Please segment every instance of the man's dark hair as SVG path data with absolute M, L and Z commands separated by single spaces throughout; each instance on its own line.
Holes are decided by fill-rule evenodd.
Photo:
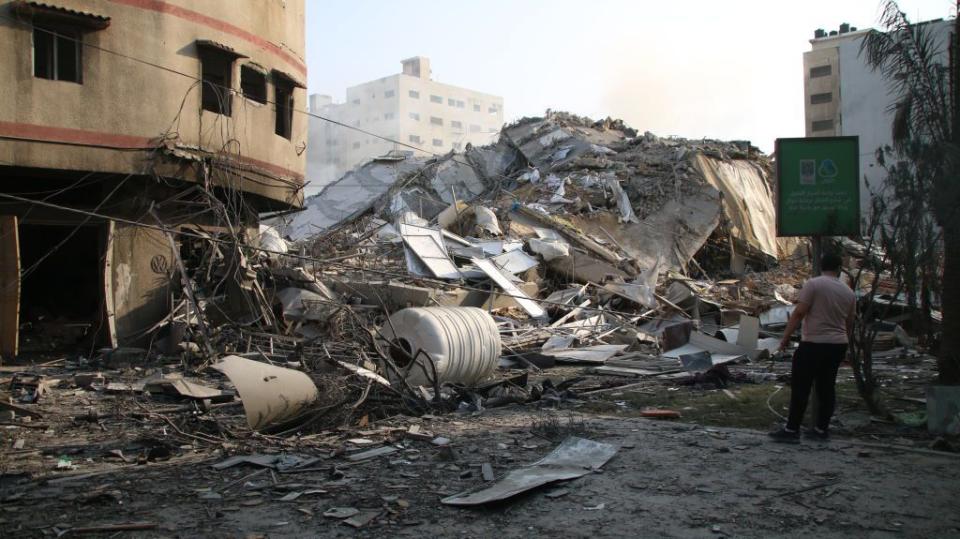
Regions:
M 827 253 L 822 256 L 821 263 L 821 271 L 838 272 L 842 264 L 842 261 L 840 256 L 834 253 Z

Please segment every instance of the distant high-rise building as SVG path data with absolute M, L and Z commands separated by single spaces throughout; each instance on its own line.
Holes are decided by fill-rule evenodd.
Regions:
M 893 104 L 897 96 L 880 72 L 874 70 L 860 54 L 861 45 L 869 30 L 860 30 L 845 23 L 837 30 L 828 32 L 818 28 L 810 41 L 811 50 L 803 54 L 804 84 L 805 131 L 807 137 L 838 136 L 859 136 L 860 170 L 864 183 L 861 187 L 861 211 L 865 216 L 870 207 L 870 193 L 867 183 L 874 189 L 885 181 L 885 173 L 876 161 L 876 149 L 892 144 Z M 917 24 L 928 25 L 941 52 L 938 58 L 944 65 L 948 62 L 949 37 L 955 22 L 937 19 Z
M 346 103 L 334 103 L 330 96 L 314 94 L 310 96 L 310 112 L 342 124 L 338 125 L 315 117 L 310 119 L 307 175 L 312 192 L 341 176 L 355 166 L 369 159 L 394 151 L 418 154 L 442 154 L 451 150 L 462 151 L 467 144 L 482 145 L 494 141 L 503 124 L 503 97 L 432 81 L 429 58 L 419 56 L 402 60 L 402 72 L 351 87 L 346 90 Z

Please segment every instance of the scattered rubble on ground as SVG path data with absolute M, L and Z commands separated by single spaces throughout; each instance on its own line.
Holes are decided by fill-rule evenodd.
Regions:
M 241 508 L 268 502 L 295 503 L 303 515 L 362 528 L 379 518 L 403 523 L 407 501 L 398 494 L 315 511 L 302 502 L 327 497 L 354 465 L 388 462 L 398 481 L 419 476 L 403 467 L 427 455 L 473 487 L 442 492 L 444 504 L 469 505 L 502 499 L 535 485 L 582 476 L 613 458 L 618 448 L 583 436 L 565 442 L 530 467 L 496 469 L 479 454 L 465 468 L 447 432 L 432 431 L 420 421 L 452 414 L 466 419 L 506 406 L 578 409 L 609 393 L 688 387 L 738 398 L 732 386 L 783 382 L 790 365 L 776 349 L 798 288 L 806 277 L 807 246 L 798 240 L 776 238 L 769 159 L 747 143 L 665 138 L 635 132 L 617 120 L 598 121 L 556 112 L 508 125 L 494 145 L 429 159 L 392 155 L 368 162 L 327 187 L 301 213 L 260 228 L 257 241 L 200 231 L 183 239 L 180 284 L 173 311 L 143 349 L 123 348 L 4 368 L 0 403 L 5 431 L 1 487 L 6 508 L 30 502 L 22 486 L 33 480 L 56 492 L 126 466 L 215 461 L 204 475 L 212 485 L 195 496 Z M 875 350 L 875 370 L 901 380 L 924 380 L 933 364 L 896 322 L 883 332 Z M 72 491 L 80 505 L 120 499 L 116 490 Z M 685 411 L 653 406 L 637 414 L 653 418 L 679 418 Z M 130 521 L 99 531 L 150 530 L 158 523 Z M 53 535 L 82 527 L 51 520 L 38 530 Z M 322 487 L 293 478 L 309 471 L 326 474 Z M 558 439 L 534 445 L 542 457 Z M 5 512 L 0 522 L 16 521 Z

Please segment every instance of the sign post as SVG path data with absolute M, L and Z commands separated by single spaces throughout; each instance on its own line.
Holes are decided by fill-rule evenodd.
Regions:
M 777 138 L 775 149 L 777 168 L 777 236 L 809 236 L 811 241 L 814 277 L 821 273 L 822 236 L 860 235 L 860 203 L 859 139 L 855 135 L 849 137 Z M 812 402 L 811 413 L 816 417 L 817 399 L 815 393 Z

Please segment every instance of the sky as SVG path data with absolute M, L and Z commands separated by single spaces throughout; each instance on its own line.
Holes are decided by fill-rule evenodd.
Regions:
M 307 0 L 306 21 L 308 92 L 329 94 L 342 103 L 346 87 L 400 72 L 400 60 L 412 56 L 430 57 L 434 80 L 504 97 L 505 121 L 543 114 L 547 108 L 595 118 L 620 118 L 639 131 L 665 136 L 746 140 L 771 153 L 775 138 L 804 136 L 802 54 L 809 49 L 814 29 L 836 30 L 843 21 L 862 29 L 875 26 L 881 7 L 880 0 L 806 0 L 798 3 L 779 0 L 594 0 L 587 2 L 567 0 L 482 0 L 400 2 L 384 0 Z M 951 16 L 953 0 L 902 0 L 898 5 L 915 21 Z

